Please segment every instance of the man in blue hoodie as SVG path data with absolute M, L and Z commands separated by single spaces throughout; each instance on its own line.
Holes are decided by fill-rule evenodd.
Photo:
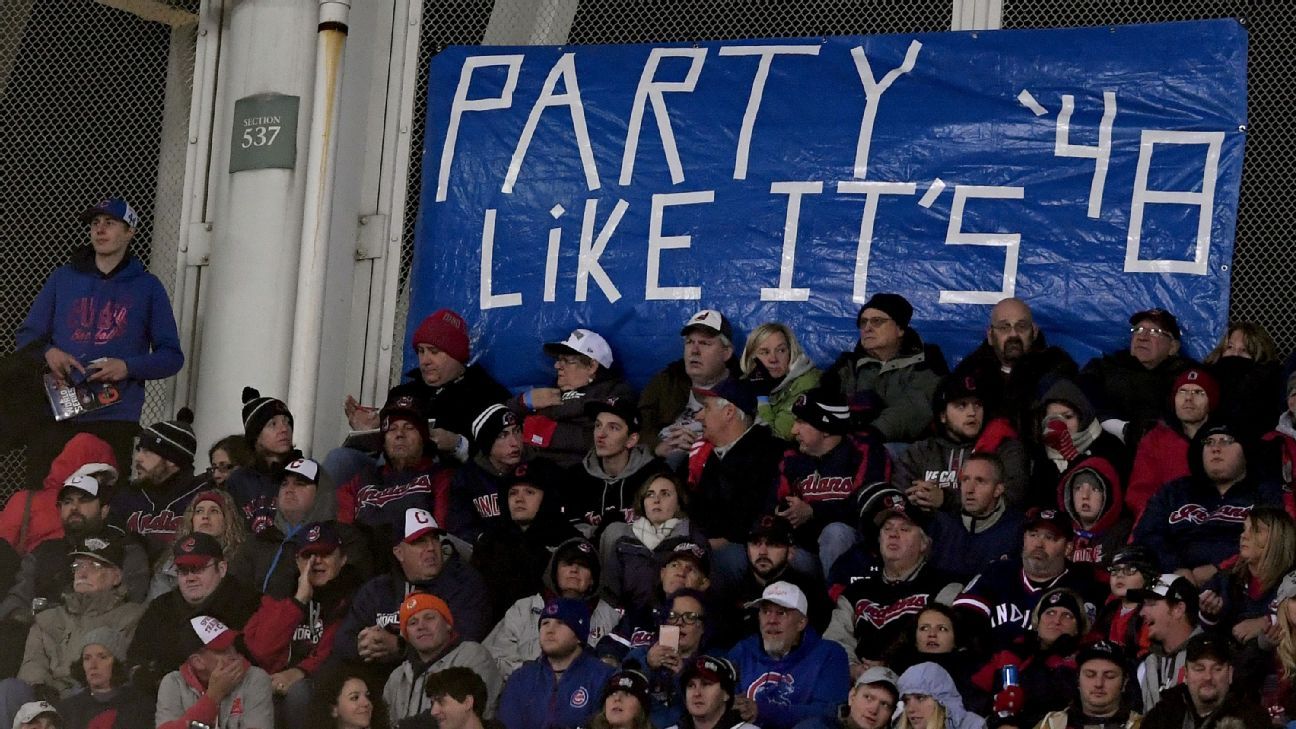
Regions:
M 590 611 L 585 601 L 569 598 L 551 598 L 544 606 L 538 620 L 540 635 L 541 656 L 535 660 L 526 662 L 511 675 L 501 695 L 497 718 L 509 729 L 555 729 L 588 726 L 587 721 L 602 709 L 600 698 L 602 689 L 615 671 L 585 648 L 589 633 Z
M 760 608 L 760 633 L 738 643 L 728 657 L 738 670 L 740 680 L 734 707 L 743 720 L 766 729 L 790 729 L 803 720 L 816 718 L 831 719 L 850 687 L 848 659 L 845 650 L 836 643 L 824 640 L 809 624 L 806 614 L 808 608 L 806 595 L 795 584 L 779 581 L 766 587 L 760 599 L 748 604 L 747 608 Z
M 112 445 L 119 463 L 129 463 L 145 397 L 144 381 L 170 377 L 180 370 L 184 360 L 169 299 L 160 280 L 145 271 L 142 263 L 127 248 L 139 225 L 138 215 L 123 198 L 109 198 L 83 212 L 80 219 L 89 226 L 90 244 L 74 251 L 71 262 L 52 272 L 16 334 L 16 348 L 40 354 L 55 378 L 64 383 L 84 380 L 94 383 L 110 383 L 116 387 L 118 399 L 111 405 L 56 424 L 31 438 L 28 455 L 29 481 L 36 485 L 66 441 L 77 432 L 92 432 Z

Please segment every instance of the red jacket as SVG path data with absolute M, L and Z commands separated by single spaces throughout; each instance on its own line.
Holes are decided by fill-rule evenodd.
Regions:
M 293 598 L 275 599 L 262 595 L 260 606 L 243 629 L 244 642 L 254 664 L 273 674 L 289 668 L 290 650 L 294 637 L 299 629 L 309 630 L 306 607 Z M 332 650 L 334 636 L 342 621 L 345 611 L 338 611 L 338 616 L 323 624 L 323 631 L 311 652 L 293 667 L 301 669 L 306 675 L 313 675 L 328 658 Z
M 1151 498 L 1164 483 L 1189 476 L 1188 457 L 1189 440 L 1183 433 L 1160 421 L 1139 441 L 1124 501 L 1137 521 Z
M 57 504 L 57 498 L 65 480 L 80 467 L 88 463 L 104 463 L 118 469 L 112 448 L 102 439 L 87 433 L 78 433 L 72 437 L 52 463 L 40 491 L 21 490 L 11 496 L 0 516 L 0 537 L 7 541 L 22 556 L 44 541 L 63 537 L 64 533 Z M 29 512 L 25 531 L 23 525 L 25 512 Z

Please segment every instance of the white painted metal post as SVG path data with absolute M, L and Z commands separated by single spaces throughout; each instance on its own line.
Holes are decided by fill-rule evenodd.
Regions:
M 304 110 L 312 109 L 318 5 L 297 0 L 259 0 L 228 3 L 222 21 L 220 65 L 214 108 L 207 220 L 212 224 L 208 270 L 203 278 L 203 303 L 199 327 L 201 362 L 195 404 L 197 442 L 206 445 L 229 433 L 242 431 L 240 393 L 244 385 L 256 386 L 265 395 L 288 397 L 290 354 L 300 252 L 309 116 Z M 245 97 L 270 92 L 299 97 L 295 165 L 291 168 L 268 168 L 230 172 L 235 102 Z
M 288 403 L 295 416 L 295 437 L 298 444 L 309 446 L 313 440 L 319 366 L 323 306 L 337 146 L 337 130 L 340 111 L 339 98 L 350 2 L 342 0 L 320 0 L 316 61 L 314 99 L 311 115 L 305 186 L 306 190 L 298 269 L 288 397 Z

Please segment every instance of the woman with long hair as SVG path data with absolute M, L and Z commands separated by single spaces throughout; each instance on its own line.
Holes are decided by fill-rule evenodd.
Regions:
M 251 465 L 254 459 L 254 455 L 242 434 L 234 434 L 225 437 L 215 442 L 208 451 L 209 462 L 208 475 L 212 485 L 218 488 L 223 488 L 228 475 L 236 468 Z
M 208 490 L 197 495 L 183 513 L 176 537 L 177 543 L 194 533 L 205 533 L 215 538 L 220 544 L 225 555 L 234 555 L 249 535 L 247 529 L 232 496 L 224 490 Z M 150 600 L 177 587 L 177 574 L 171 551 L 167 550 L 155 569 L 148 596 Z
M 1209 582 L 1200 597 L 1202 619 L 1209 624 L 1228 628 L 1235 639 L 1243 644 L 1252 643 L 1269 628 L 1269 607 L 1283 578 L 1296 564 L 1296 523 L 1281 507 L 1259 506 L 1252 509 L 1244 521 L 1236 563 L 1231 570 L 1219 574 Z
M 976 642 L 963 625 L 960 615 L 952 607 L 930 601 L 916 616 L 904 642 L 889 662 L 896 670 L 902 671 L 917 663 L 931 662 L 941 666 L 951 675 L 966 707 L 975 713 L 984 714 L 990 710 L 992 705 L 991 695 L 972 684 L 971 677 L 982 659 L 981 652 L 972 647 Z
M 657 587 L 660 562 L 676 543 L 675 537 L 683 537 L 696 544 L 705 544 L 703 535 L 690 522 L 687 512 L 687 490 L 680 479 L 672 474 L 664 473 L 647 479 L 636 493 L 634 509 L 635 517 L 631 522 L 616 522 L 605 526 L 599 539 L 602 570 L 601 579 L 603 595 L 612 604 L 620 607 L 650 605 L 657 600 Z
M 589 729 L 655 729 L 648 716 L 649 693 L 648 679 L 641 672 L 634 670 L 623 670 L 616 673 L 608 680 L 603 693 L 602 710 L 594 716 L 590 723 Z
M 1277 396 L 1282 388 L 1283 366 L 1273 339 L 1260 324 L 1248 321 L 1230 321 L 1221 340 L 1202 362 L 1220 384 L 1219 406 L 1215 414 L 1245 425 L 1250 436 L 1257 437 L 1268 431 L 1282 410 L 1282 403 Z
M 785 440 L 792 440 L 791 430 L 795 418 L 790 410 L 799 395 L 817 387 L 822 373 L 807 356 L 792 330 L 786 325 L 779 322 L 767 322 L 756 327 L 747 338 L 740 360 L 740 366 L 743 376 L 756 391 L 758 398 L 758 418 L 769 426 L 775 435 Z
M 63 729 L 86 729 L 92 725 L 97 729 L 151 729 L 154 725 L 154 700 L 150 695 L 129 685 L 129 671 L 125 663 L 126 645 L 121 633 L 109 627 L 101 627 L 89 631 L 84 638 L 79 656 L 71 665 L 71 674 L 84 688 L 69 696 L 59 703 L 59 711 L 63 721 Z
M 380 693 L 370 689 L 365 669 L 345 663 L 337 663 L 326 668 L 315 676 L 314 690 L 306 725 L 314 729 L 390 729 L 386 705 L 381 699 Z
M 1273 670 L 1264 683 L 1262 694 L 1262 704 L 1273 716 L 1281 716 L 1281 721 L 1275 721 L 1280 726 L 1296 719 L 1296 572 L 1290 572 L 1283 579 L 1276 592 L 1275 601 L 1277 605 L 1275 617 L 1278 636 L 1274 653 Z

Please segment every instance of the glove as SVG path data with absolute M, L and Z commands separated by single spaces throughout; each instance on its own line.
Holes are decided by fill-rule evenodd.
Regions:
M 1024 706 L 1025 700 L 1024 692 L 1020 686 L 1015 685 L 1005 687 L 995 694 L 993 701 L 993 710 L 997 716 L 1003 718 L 1015 715 L 1021 711 Z
M 1073 461 L 1078 457 L 1079 453 L 1074 444 L 1069 430 L 1064 422 L 1059 419 L 1053 419 L 1045 421 L 1043 439 L 1045 444 L 1062 455 L 1068 462 Z
M 524 443 L 528 445 L 544 448 L 548 447 L 556 430 L 557 422 L 550 418 L 540 415 L 531 415 L 524 418 L 522 431 Z

